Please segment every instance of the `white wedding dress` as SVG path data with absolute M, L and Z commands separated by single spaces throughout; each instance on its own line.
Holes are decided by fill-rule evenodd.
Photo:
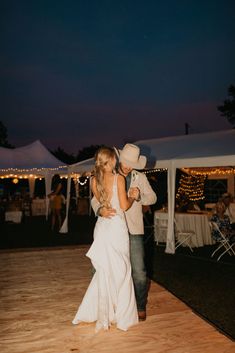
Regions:
M 91 281 L 80 306 L 79 307 L 72 324 L 77 324 L 81 322 L 96 322 L 96 331 L 102 329 L 108 329 L 111 324 L 116 324 L 119 329 L 126 331 L 129 327 L 138 323 L 138 317 L 134 289 L 131 274 L 131 269 L 129 251 L 129 237 L 126 223 L 124 213 L 120 208 L 117 190 L 117 175 L 114 175 L 113 191 L 111 202 L 112 207 L 117 210 L 117 214 L 110 219 L 99 217 L 94 230 L 94 240 L 89 250 L 86 255 L 90 258 L 96 271 Z

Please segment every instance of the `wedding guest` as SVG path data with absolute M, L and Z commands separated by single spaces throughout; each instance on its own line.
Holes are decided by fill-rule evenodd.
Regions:
M 61 228 L 62 219 L 62 217 L 61 213 L 63 204 L 65 200 L 63 195 L 62 192 L 62 185 L 59 174 L 55 174 L 53 177 L 52 182 L 52 191 L 48 196 L 50 200 L 51 216 L 51 230 L 54 231 L 56 226 L 58 230 Z
M 223 194 L 221 199 L 225 206 L 226 207 L 225 214 L 229 217 L 231 226 L 233 230 L 234 229 L 235 231 L 235 207 L 232 207 L 233 198 L 231 194 L 230 193 L 227 193 Z
M 234 242 L 235 241 L 235 237 L 234 232 L 231 226 L 229 216 L 225 214 L 226 208 L 224 203 L 222 202 L 217 202 L 215 206 L 215 212 L 211 218 L 210 220 L 218 225 L 218 227 L 225 236 L 228 239 L 232 242 Z M 212 234 L 212 236 L 215 241 L 219 241 L 222 239 L 220 233 L 215 229 L 213 229 Z

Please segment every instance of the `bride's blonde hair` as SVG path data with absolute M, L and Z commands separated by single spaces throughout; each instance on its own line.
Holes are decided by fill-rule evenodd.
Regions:
M 96 152 L 95 159 L 95 163 L 94 174 L 96 178 L 97 190 L 100 196 L 100 200 L 99 201 L 102 205 L 106 207 L 110 207 L 110 203 L 108 200 L 108 195 L 105 189 L 104 188 L 104 173 L 106 169 L 108 166 L 112 167 L 112 161 L 116 156 L 115 151 L 113 148 L 107 147 L 102 147 Z

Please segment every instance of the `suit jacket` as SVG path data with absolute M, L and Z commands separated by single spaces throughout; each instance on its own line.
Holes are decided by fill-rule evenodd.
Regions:
M 125 212 L 126 220 L 128 228 L 130 234 L 137 235 L 144 234 L 144 227 L 143 216 L 142 205 L 151 205 L 157 202 L 157 197 L 150 184 L 145 174 L 134 170 L 131 173 L 131 180 L 130 187 L 138 187 L 140 191 L 140 201 L 135 201 L 129 209 Z M 96 215 L 100 205 L 100 204 L 94 196 L 91 201 L 91 205 Z

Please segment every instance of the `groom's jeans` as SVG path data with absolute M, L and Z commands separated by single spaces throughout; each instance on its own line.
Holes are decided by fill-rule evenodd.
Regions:
M 138 311 L 146 311 L 147 293 L 147 280 L 145 264 L 144 259 L 145 254 L 144 253 L 144 235 L 130 235 L 130 260 L 132 268 L 132 276 L 133 280 Z

